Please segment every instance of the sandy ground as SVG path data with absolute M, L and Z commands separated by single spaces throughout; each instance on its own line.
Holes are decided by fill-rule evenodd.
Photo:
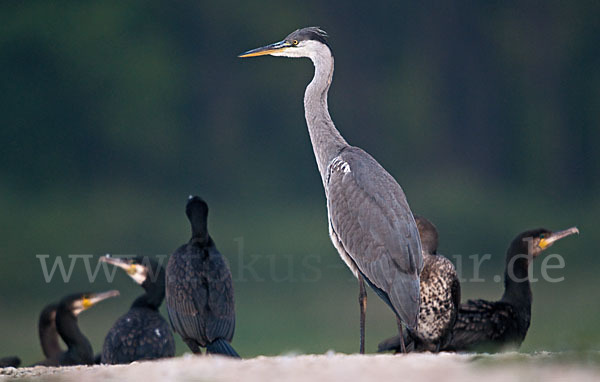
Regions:
M 600 366 L 595 362 L 565 359 L 559 355 L 548 353 L 529 355 L 510 353 L 499 355 L 411 354 L 403 356 L 383 355 L 350 355 L 329 353 L 322 355 L 308 355 L 261 357 L 239 361 L 218 357 L 207 357 L 187 355 L 177 358 L 157 361 L 137 362 L 129 365 L 109 366 L 46 368 L 42 367 L 16 369 L 12 368 L 0 369 L 0 380 L 19 379 L 57 381 L 198 381 L 263 381 L 267 380 L 286 381 L 306 381 L 405 380 L 446 381 L 450 380 L 498 382 L 515 381 L 600 381 Z M 599 353 L 591 357 L 597 361 Z

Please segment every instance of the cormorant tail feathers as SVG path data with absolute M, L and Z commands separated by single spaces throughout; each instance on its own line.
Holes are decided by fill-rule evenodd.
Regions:
M 231 345 L 224 339 L 220 338 L 207 345 L 207 353 L 214 354 L 218 354 L 227 356 L 235 358 L 241 358 Z

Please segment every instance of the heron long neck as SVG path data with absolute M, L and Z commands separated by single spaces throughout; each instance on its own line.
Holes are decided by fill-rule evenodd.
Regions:
M 310 137 L 319 171 L 321 175 L 324 184 L 325 184 L 327 167 L 333 158 L 338 155 L 341 150 L 348 145 L 337 129 L 335 127 L 328 110 L 327 94 L 331 84 L 334 68 L 334 60 L 330 50 L 327 46 L 323 45 L 322 49 L 315 54 L 311 59 L 315 67 L 315 73 L 313 79 L 306 89 L 304 98 L 305 116 L 307 123 Z

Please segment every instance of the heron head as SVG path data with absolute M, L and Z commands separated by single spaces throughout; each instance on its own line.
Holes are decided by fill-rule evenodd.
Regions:
M 266 55 L 290 57 L 313 57 L 319 52 L 323 51 L 324 46 L 329 51 L 327 40 L 327 33 L 318 27 L 306 27 L 295 31 L 291 33 L 281 41 L 258 48 L 250 50 L 238 56 L 241 58 Z

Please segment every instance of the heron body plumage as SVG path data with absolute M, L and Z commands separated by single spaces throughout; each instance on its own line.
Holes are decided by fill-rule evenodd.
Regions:
M 406 324 L 411 327 L 416 327 L 419 302 L 419 275 L 422 264 L 418 232 L 415 225 L 413 231 L 409 219 L 412 215 L 407 215 L 408 206 L 400 188 L 395 181 L 370 155 L 358 148 L 349 146 L 340 153 L 339 158 L 352 170 L 347 172 L 340 166 L 331 166 L 326 185 L 327 203 L 331 237 L 342 258 L 354 273 L 361 272 L 365 279 L 402 320 Z
M 326 196 L 331 240 L 344 261 L 355 275 L 360 271 L 367 281 L 405 323 L 413 328 L 416 324 L 419 298 L 419 273 L 422 266 L 420 243 L 417 228 L 402 189 L 395 180 L 378 162 L 362 149 L 349 145 L 335 127 L 328 110 L 327 96 L 332 80 L 334 68 L 334 59 L 328 45 L 316 41 L 308 43 L 314 53 L 309 56 L 316 68 L 313 79 L 306 89 L 304 100 L 306 120 L 319 171 L 323 180 Z
M 318 28 L 310 27 L 294 31 L 280 42 L 246 52 L 240 58 L 268 54 L 275 56 L 298 57 L 309 57 L 315 66 L 314 76 L 306 89 L 304 99 L 305 117 L 311 142 L 327 200 L 328 221 L 331 240 L 343 260 L 358 279 L 362 290 L 362 280 L 369 284 L 407 326 L 415 328 L 419 306 L 419 274 L 423 264 L 419 236 L 415 221 L 400 185 L 377 161 L 362 149 L 349 145 L 335 127 L 328 110 L 327 96 L 332 80 L 334 68 L 334 59 L 326 39 L 326 33 Z M 361 353 L 363 349 L 364 315 L 366 298 L 361 291 L 359 299 L 361 303 Z

